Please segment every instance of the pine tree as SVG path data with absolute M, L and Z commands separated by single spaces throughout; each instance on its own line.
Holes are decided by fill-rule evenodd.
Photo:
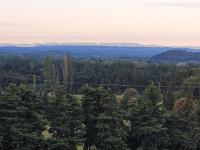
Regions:
M 59 87 L 55 90 L 55 94 L 50 97 L 49 104 L 49 108 L 48 119 L 50 122 L 50 131 L 53 135 L 49 142 L 50 144 L 50 149 L 58 149 L 62 150 L 67 149 L 69 150 L 70 149 L 69 142 L 69 137 L 70 131 L 69 123 L 71 118 L 69 116 L 71 112 L 69 112 L 70 104 L 67 103 L 67 100 L 64 89 L 65 88 Z
M 81 90 L 84 95 L 83 100 L 83 109 L 84 119 L 84 123 L 86 127 L 86 138 L 85 147 L 87 148 L 93 145 L 94 145 L 95 136 L 96 130 L 95 125 L 97 121 L 96 118 L 98 114 L 97 103 L 95 89 L 92 88 L 88 86 L 84 86 Z
M 123 119 L 119 112 L 119 107 L 114 97 L 101 88 L 98 88 L 96 91 L 97 96 L 98 100 L 98 108 L 99 112 L 97 116 L 97 122 L 95 126 L 96 128 L 96 139 L 95 144 L 96 142 L 97 149 L 111 150 L 116 149 L 120 150 L 124 150 L 126 149 L 126 145 L 123 140 L 122 133 L 122 123 Z
M 160 97 L 160 93 L 157 87 L 152 84 L 148 86 L 143 95 L 137 99 L 137 100 L 132 107 L 130 120 L 131 122 L 131 129 L 129 141 L 129 144 L 131 148 L 132 149 L 155 150 L 166 149 L 168 145 L 168 139 L 167 128 L 165 127 L 165 123 L 164 112 Z
M 84 108 L 85 118 L 86 132 L 89 131 L 90 134 L 87 133 L 87 138 L 91 141 L 86 141 L 91 145 L 87 145 L 90 146 L 95 145 L 97 149 L 110 150 L 116 149 L 121 150 L 122 150 L 126 149 L 126 145 L 123 140 L 122 133 L 122 128 L 121 126 L 123 118 L 120 115 L 119 111 L 119 107 L 114 97 L 101 88 L 94 89 L 88 88 L 85 89 Z M 90 132 L 93 131 L 93 133 Z
M 50 130 L 53 135 L 52 140 L 51 138 L 49 142 L 50 144 L 50 148 L 52 149 L 67 150 L 76 149 L 77 145 L 83 144 L 84 142 L 84 135 L 83 116 L 81 106 L 76 99 L 72 96 L 66 96 L 64 87 L 60 86 L 55 90 L 55 94 L 51 97 L 49 104 L 49 119 L 51 128 Z
M 130 120 L 131 116 L 130 111 L 135 102 L 139 96 L 139 94 L 137 90 L 133 88 L 127 88 L 125 92 L 124 91 L 123 101 L 121 103 L 121 109 L 122 113 L 121 113 L 124 117 L 122 118 L 124 118 L 122 126 L 123 127 L 123 131 L 126 143 L 129 143 L 129 134 L 131 127 L 130 129 L 131 125 Z
M 22 86 L 24 85 L 18 87 L 14 85 L 10 85 L 5 91 L 1 93 L 0 100 L 0 120 L 1 124 L 0 126 L 1 134 L 0 132 L 2 150 L 3 149 L 7 150 L 16 149 L 25 150 L 38 149 L 42 147 L 42 144 L 43 138 L 41 133 L 45 124 L 45 121 L 44 116 L 42 110 L 41 102 L 36 94 L 26 86 Z
M 84 117 L 83 116 L 83 112 L 81 104 L 74 96 L 70 95 L 68 96 L 68 100 L 71 105 L 70 110 L 71 108 L 71 112 L 72 112 L 70 116 L 71 116 L 70 127 L 71 133 L 69 137 L 69 141 L 71 146 L 71 149 L 75 149 L 78 147 L 76 146 L 82 147 L 84 146 L 85 138 L 84 139 L 85 132 L 85 128 L 83 122 Z

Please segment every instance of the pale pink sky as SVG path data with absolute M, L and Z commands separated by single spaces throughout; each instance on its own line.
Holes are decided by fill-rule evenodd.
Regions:
M 0 43 L 34 43 L 38 42 L 42 43 L 47 42 L 108 42 L 128 42 L 150 44 L 190 46 L 191 45 L 200 46 L 200 0 L 0 0 Z

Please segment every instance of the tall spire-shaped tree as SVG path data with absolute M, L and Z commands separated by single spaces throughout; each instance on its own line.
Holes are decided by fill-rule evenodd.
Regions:
M 140 148 L 144 150 L 153 150 L 166 149 L 168 145 L 168 138 L 167 129 L 165 126 L 165 121 L 163 108 L 161 99 L 160 98 L 160 94 L 159 90 L 155 85 L 151 84 L 152 85 L 148 86 L 143 95 L 136 100 L 132 108 L 131 113 L 130 119 L 131 123 L 130 142 L 131 149 L 138 149 Z
M 65 54 L 67 55 L 64 55 L 63 62 L 63 82 L 64 86 L 67 91 L 70 90 L 71 90 L 71 88 L 73 80 L 73 69 L 71 60 L 69 55 Z
M 124 150 L 126 149 L 126 145 L 123 140 L 122 133 L 122 128 L 121 124 L 123 119 L 119 112 L 119 107 L 114 97 L 111 95 L 106 91 L 101 88 L 94 89 L 87 87 L 83 90 L 84 92 L 84 104 L 83 102 L 85 118 L 86 132 L 90 132 L 86 134 L 88 139 L 87 142 L 87 146 L 89 147 L 93 145 L 95 145 L 97 149 L 110 150 L 116 149 L 119 150 Z
M 50 148 L 54 148 L 62 150 L 67 150 L 76 149 L 76 146 L 84 143 L 84 136 L 83 115 L 81 105 L 73 96 L 66 96 L 64 87 L 60 86 L 59 85 L 55 91 L 55 93 L 51 98 L 49 104 L 49 120 L 51 125 L 51 129 L 50 130 L 53 134 L 53 136 L 50 143 Z

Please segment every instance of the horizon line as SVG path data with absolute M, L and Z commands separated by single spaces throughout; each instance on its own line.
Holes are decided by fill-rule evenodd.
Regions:
M 11 42 L 5 43 L 6 42 L 2 43 L 0 41 L 0 47 L 5 46 L 24 46 L 31 47 L 43 45 L 47 45 L 51 46 L 56 45 L 74 45 L 93 46 L 97 45 L 98 46 L 120 46 L 137 47 L 172 47 L 176 48 L 180 47 L 185 48 L 200 48 L 200 44 L 199 46 L 189 45 L 172 45 L 156 44 L 147 44 L 143 43 L 127 42 L 41 42 L 25 43 L 9 43 Z

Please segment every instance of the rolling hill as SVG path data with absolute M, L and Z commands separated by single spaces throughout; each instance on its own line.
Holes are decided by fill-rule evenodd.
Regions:
M 171 63 L 170 62 L 174 63 L 179 62 L 200 62 L 200 52 L 194 52 L 183 50 L 170 50 L 165 52 L 164 52 L 160 54 L 154 56 L 150 59 L 154 62 L 167 62 Z

